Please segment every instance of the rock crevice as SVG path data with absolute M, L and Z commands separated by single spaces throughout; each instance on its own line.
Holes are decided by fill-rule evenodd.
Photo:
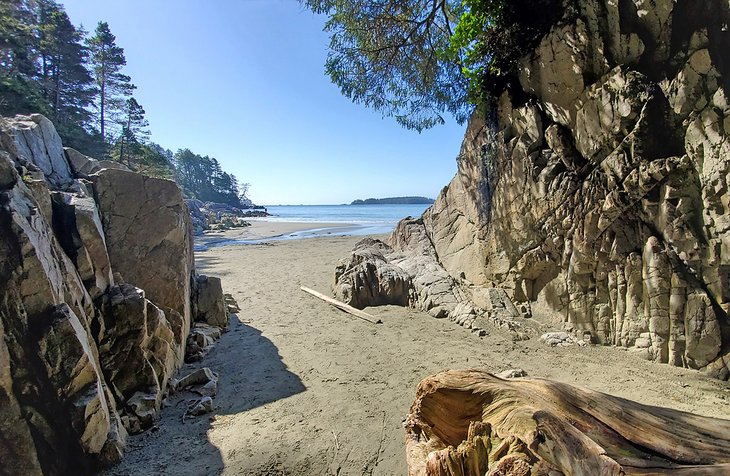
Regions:
M 445 308 L 450 317 L 457 305 L 471 305 L 479 316 L 487 307 L 478 297 L 498 288 L 516 310 L 513 317 L 532 317 L 538 322 L 582 336 L 588 332 L 595 343 L 622 346 L 648 360 L 704 370 L 721 379 L 730 378 L 730 338 L 727 313 L 730 308 L 730 201 L 728 177 L 730 170 L 730 119 L 725 60 L 718 55 L 728 37 L 722 26 L 730 23 L 730 8 L 714 2 L 576 0 L 568 3 L 564 19 L 558 22 L 534 50 L 519 61 L 519 91 L 505 92 L 492 105 L 493 122 L 477 109 L 470 122 L 457 161 L 459 172 L 418 222 L 433 249 L 426 253 L 452 288 L 466 290 L 464 302 L 443 294 L 424 308 Z M 388 242 L 401 255 L 388 257 L 387 265 L 422 259 L 424 243 L 412 240 L 412 219 L 399 224 Z M 435 273 L 416 269 L 409 276 L 413 284 Z M 337 282 L 336 289 L 349 283 L 346 275 Z M 429 301 L 410 301 L 418 306 Z
M 180 191 L 173 182 L 145 177 L 64 149 L 52 124 L 41 115 L 0 119 L 0 351 L 0 474 L 77 474 L 90 472 L 121 459 L 127 435 L 153 426 L 172 378 L 186 355 L 186 343 L 194 320 L 202 320 L 217 327 L 226 328 L 228 314 L 219 280 L 194 276 L 191 221 Z M 199 282 L 219 283 L 201 287 Z

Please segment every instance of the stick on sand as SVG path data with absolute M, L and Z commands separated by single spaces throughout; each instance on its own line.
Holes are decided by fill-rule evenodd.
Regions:
M 301 290 L 318 298 L 321 299 L 335 307 L 341 310 L 364 320 L 373 324 L 378 324 L 382 323 L 382 320 L 378 319 L 371 315 L 355 308 L 349 305 L 329 297 L 314 290 L 304 287 L 300 287 Z

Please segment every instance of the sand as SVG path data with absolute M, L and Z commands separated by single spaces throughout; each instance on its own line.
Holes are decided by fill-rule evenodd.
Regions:
M 197 254 L 197 267 L 204 273 L 221 277 L 226 291 L 234 295 L 242 309 L 213 351 L 200 363 L 184 366 L 181 374 L 205 365 L 220 375 L 215 414 L 181 421 L 186 404 L 196 397 L 188 392 L 170 396 L 157 429 L 131 438 L 126 459 L 107 474 L 152 475 L 323 475 L 406 475 L 403 422 L 420 379 L 444 369 L 478 367 L 494 371 L 522 367 L 530 376 L 551 378 L 646 403 L 730 419 L 730 384 L 707 378 L 699 372 L 646 362 L 627 352 L 600 346 L 586 347 L 548 348 L 537 339 L 513 343 L 509 334 L 493 328 L 482 338 L 448 321 L 434 319 L 427 314 L 393 306 L 366 309 L 384 322 L 376 326 L 348 315 L 299 290 L 303 285 L 331 295 L 334 267 L 361 237 L 325 237 L 263 244 L 216 247 Z M 308 225 L 266 222 L 247 232 L 279 234 Z

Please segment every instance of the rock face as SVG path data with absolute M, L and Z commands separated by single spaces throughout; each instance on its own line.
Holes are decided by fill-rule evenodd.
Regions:
M 0 459 L 3 463 L 0 474 L 85 474 L 121 458 L 128 432 L 138 432 L 153 425 L 171 378 L 183 359 L 191 318 L 192 251 L 188 213 L 175 184 L 105 167 L 103 163 L 64 150 L 52 124 L 42 116 L 0 118 L 0 322 Z M 222 294 L 217 307 L 226 309 Z M 216 308 L 212 295 L 208 307 Z
M 103 218 L 103 225 L 112 266 L 115 272 L 119 272 L 125 281 L 145 290 L 147 297 L 164 310 L 173 329 L 179 360 L 183 357 L 183 344 L 190 329 L 191 315 L 191 276 L 193 268 L 192 227 L 187 209 L 178 186 L 172 181 L 148 177 L 132 172 L 105 168 L 92 176 L 96 200 Z M 143 226 L 144 222 L 153 226 Z
M 458 174 L 416 224 L 412 220 L 400 225 L 388 241 L 394 249 L 422 260 L 424 242 L 438 265 L 462 289 L 503 289 L 520 316 L 531 317 L 582 337 L 587 331 L 594 342 L 627 347 L 638 355 L 657 362 L 702 369 L 726 380 L 730 375 L 730 325 L 727 314 L 730 304 L 730 222 L 728 218 L 730 155 L 730 69 L 725 48 L 730 42 L 730 7 L 726 2 L 673 0 L 615 2 L 600 0 L 570 1 L 565 16 L 520 63 L 521 72 L 514 88 L 497 99 L 489 115 L 477 110 L 470 121 L 458 159 Z M 414 240 L 413 226 L 428 240 Z M 482 303 L 470 297 L 478 309 Z
M 730 469 L 730 421 L 700 416 L 669 409 L 653 407 L 601 393 L 543 379 L 513 378 L 506 380 L 479 370 L 451 370 L 428 377 L 421 382 L 406 422 L 406 449 L 410 476 L 588 475 L 661 474 L 727 474 Z

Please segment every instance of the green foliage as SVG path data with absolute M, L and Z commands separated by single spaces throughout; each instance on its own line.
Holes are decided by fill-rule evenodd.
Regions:
M 89 123 L 91 116 L 88 109 L 92 102 L 95 92 L 92 79 L 86 67 L 87 51 L 83 43 L 84 32 L 74 27 L 63 9 L 52 0 L 38 0 L 38 45 L 37 49 L 41 67 L 39 81 L 45 99 L 50 109 L 50 119 L 63 128 L 68 128 Z
M 92 37 L 85 40 L 86 32 L 73 26 L 62 6 L 53 0 L 0 0 L 0 115 L 41 113 L 52 120 L 65 145 L 96 158 L 111 158 L 125 164 L 133 170 L 152 176 L 178 180 L 188 196 L 242 207 L 249 184 L 240 185 L 234 176 L 223 171 L 215 159 L 194 154 L 188 150 L 180 151 L 174 159 L 172 152 L 154 143 L 148 143 L 149 133 L 144 109 L 131 94 L 135 87 L 122 71 L 126 63 L 123 49 L 116 44 L 116 39 L 105 22 L 99 23 Z M 100 128 L 93 127 L 95 118 Z M 174 169 L 177 162 L 181 170 Z M 90 111 L 96 109 L 96 116 Z
M 145 111 L 135 98 L 132 97 L 127 100 L 123 118 L 121 122 L 121 133 L 116 145 L 119 150 L 118 160 L 130 167 L 142 150 L 142 146 L 149 136 L 148 128 L 149 124 L 145 117 Z
M 86 66 L 87 52 L 83 44 L 84 32 L 72 25 L 62 6 L 51 0 L 0 0 L 0 114 L 9 116 L 19 114 L 41 113 L 50 118 L 55 124 L 65 144 L 75 148 L 89 155 L 98 157 L 104 143 L 90 124 L 91 115 L 88 109 L 95 93 L 92 81 Z
M 420 131 L 444 122 L 443 115 L 449 113 L 462 123 L 470 114 L 474 105 L 488 103 L 515 78 L 517 59 L 527 53 L 562 15 L 562 0 L 301 0 L 312 11 L 329 16 L 325 29 L 330 35 L 330 50 L 325 67 L 327 74 L 349 99 L 380 111 L 385 116 L 392 116 L 403 126 Z
M 404 197 L 374 198 L 363 199 L 365 200 L 358 199 L 351 202 L 351 205 L 365 205 L 410 204 L 433 204 L 435 200 L 424 197 L 416 196 L 406 196 Z
M 127 64 L 123 49 L 116 44 L 116 38 L 111 32 L 107 22 L 99 22 L 93 36 L 87 39 L 86 43 L 90 52 L 90 60 L 91 72 L 98 89 L 96 104 L 101 135 L 106 138 L 112 135 L 108 128 L 115 123 L 119 123 L 119 117 L 123 112 L 127 101 L 135 87 L 131 82 L 131 78 L 120 71 Z
M 479 104 L 487 103 L 508 86 L 510 82 L 516 79 L 518 59 L 537 46 L 540 40 L 558 20 L 563 14 L 562 0 L 463 0 L 465 9 L 451 38 L 447 57 L 462 64 L 462 72 L 469 80 L 469 98 L 472 103 Z
M 450 113 L 461 122 L 467 119 L 470 111 L 465 99 L 466 81 L 461 73 L 459 65 L 445 59 L 454 25 L 464 9 L 458 0 L 303 0 L 312 11 L 330 16 L 324 30 L 330 33 L 330 51 L 325 66 L 327 74 L 349 99 L 380 111 L 385 116 L 394 117 L 402 126 L 420 131 L 444 122 L 444 114 Z
M 241 188 L 235 176 L 224 172 L 216 159 L 206 156 L 200 156 L 187 149 L 180 149 L 174 156 L 174 160 L 176 172 L 176 180 L 187 197 L 201 200 L 226 204 L 237 207 L 243 207 L 241 200 Z M 244 184 L 244 188 L 248 190 L 248 184 Z

